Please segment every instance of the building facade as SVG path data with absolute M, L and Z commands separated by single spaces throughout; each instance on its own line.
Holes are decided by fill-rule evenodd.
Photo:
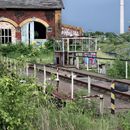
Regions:
M 31 44 L 36 42 L 40 44 L 47 40 L 48 39 L 57 38 L 61 36 L 61 24 L 62 26 L 61 19 L 61 12 L 64 7 L 63 8 L 63 4 L 62 0 L 14 0 L 16 1 L 10 0 L 0 0 L 0 43 L 4 44 L 8 43 L 12 43 L 21 42 L 27 44 Z

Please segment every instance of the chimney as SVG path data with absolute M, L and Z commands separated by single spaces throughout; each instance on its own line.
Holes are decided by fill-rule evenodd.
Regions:
M 124 32 L 124 0 L 120 0 L 120 34 L 123 34 Z

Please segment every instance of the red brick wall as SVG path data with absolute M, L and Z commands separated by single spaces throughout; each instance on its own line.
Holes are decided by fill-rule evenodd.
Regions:
M 0 10 L 0 17 L 3 17 L 8 18 L 14 21 L 18 24 L 19 24 L 25 20 L 29 18 L 31 18 L 35 17 L 43 20 L 48 23 L 51 28 L 52 28 L 52 32 L 48 32 L 47 34 L 47 38 L 52 38 L 56 37 L 57 34 L 56 33 L 55 28 L 56 30 L 55 26 L 56 28 L 55 15 L 55 10 Z M 21 37 L 20 36 L 19 30 L 21 29 L 15 29 L 17 30 L 16 35 L 18 41 L 19 41 Z

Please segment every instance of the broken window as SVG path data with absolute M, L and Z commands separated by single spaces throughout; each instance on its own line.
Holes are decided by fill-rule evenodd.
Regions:
M 34 39 L 46 39 L 46 27 L 42 24 L 38 22 L 34 22 Z
M 11 43 L 12 42 L 12 38 L 11 29 L 0 29 L 0 43 L 4 44 L 9 43 Z

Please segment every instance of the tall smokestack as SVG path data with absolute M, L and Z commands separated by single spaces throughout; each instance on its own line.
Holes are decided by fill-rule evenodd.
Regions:
M 120 34 L 123 34 L 124 32 L 124 0 L 120 0 Z

